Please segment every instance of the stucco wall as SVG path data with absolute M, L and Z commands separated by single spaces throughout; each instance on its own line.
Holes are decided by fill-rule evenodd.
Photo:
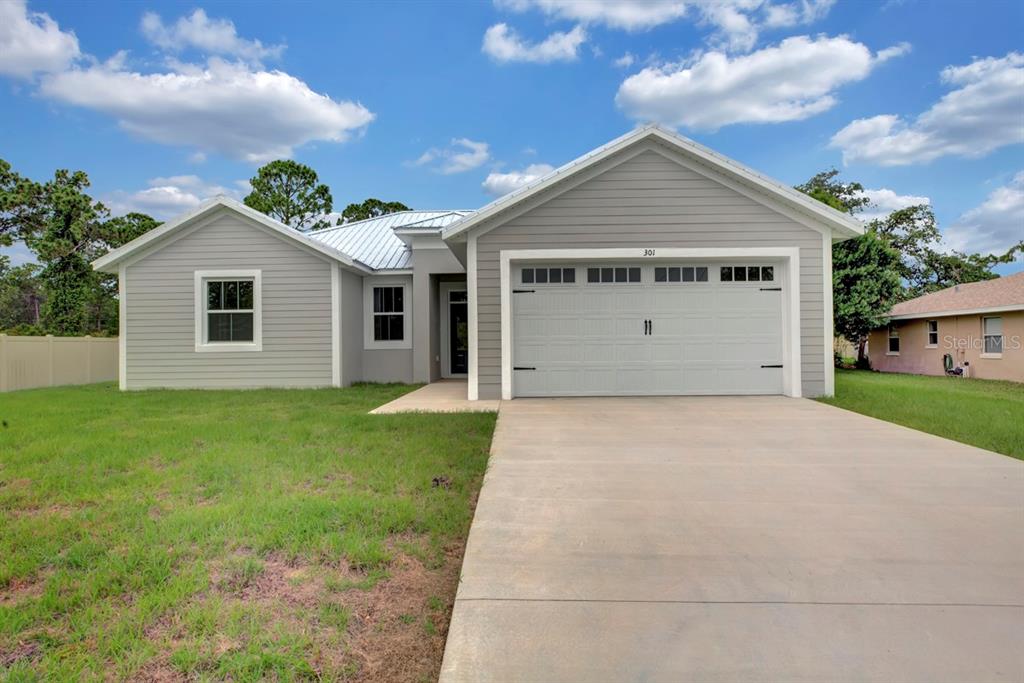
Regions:
M 999 379 L 1024 382 L 1024 311 L 989 314 L 1003 319 L 1004 350 L 1001 358 L 983 358 L 982 318 L 987 316 L 978 315 L 937 317 L 932 319 L 938 321 L 939 343 L 935 349 L 927 347 L 927 321 L 923 319 L 897 321 L 900 340 L 900 355 L 888 355 L 888 330 L 884 328 L 873 331 L 869 338 L 870 361 L 873 368 L 880 371 L 932 375 L 944 375 L 942 359 L 945 354 L 951 354 L 957 364 L 970 362 L 970 376 L 985 379 Z

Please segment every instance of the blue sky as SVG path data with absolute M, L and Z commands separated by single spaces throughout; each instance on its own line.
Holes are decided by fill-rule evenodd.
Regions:
M 59 167 L 84 169 L 92 179 L 94 194 L 117 211 L 142 210 L 164 219 L 189 208 L 210 193 L 245 194 L 245 182 L 265 159 L 289 156 L 312 166 L 332 189 L 336 209 L 371 196 L 420 208 L 476 208 L 500 193 L 620 135 L 638 123 L 654 119 L 786 183 L 795 184 L 832 165 L 868 188 L 880 211 L 926 200 L 932 203 L 950 246 L 971 251 L 999 251 L 1024 237 L 1024 3 L 864 2 L 721 0 L 717 2 L 502 0 L 493 3 L 85 3 L 4 1 L 0 3 L 0 154 L 19 171 L 41 181 Z

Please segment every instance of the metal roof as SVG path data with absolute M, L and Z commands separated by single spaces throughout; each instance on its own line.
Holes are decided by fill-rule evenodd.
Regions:
M 344 253 L 354 260 L 376 270 L 397 270 L 411 268 L 411 249 L 395 234 L 396 230 L 413 230 L 427 232 L 437 232 L 442 228 L 462 218 L 471 212 L 452 210 L 431 211 L 404 211 L 305 233 L 307 237 Z

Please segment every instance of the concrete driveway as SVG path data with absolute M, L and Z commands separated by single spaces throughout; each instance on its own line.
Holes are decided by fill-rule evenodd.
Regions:
M 1023 681 L 1024 672 L 1024 462 L 806 400 L 769 397 L 731 398 L 676 398 L 516 400 L 502 404 L 490 463 L 470 535 L 441 674 L 442 683 L 469 681 L 606 682 L 635 681 Z

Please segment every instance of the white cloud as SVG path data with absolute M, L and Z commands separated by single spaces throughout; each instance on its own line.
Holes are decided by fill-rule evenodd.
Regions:
M 723 126 L 739 123 L 772 123 L 805 119 L 829 109 L 837 103 L 835 92 L 839 86 L 864 79 L 880 61 L 869 48 L 844 36 L 826 37 L 795 36 L 747 55 L 732 57 L 720 51 L 706 52 L 684 62 L 648 67 L 624 80 L 616 96 L 617 105 L 635 119 L 657 121 L 670 125 L 703 130 L 715 130 Z
M 44 76 L 39 89 L 43 96 L 115 116 L 123 128 L 143 138 L 165 144 L 191 147 L 200 152 L 219 152 L 230 157 L 256 162 L 290 156 L 295 147 L 314 141 L 342 142 L 369 124 L 375 116 L 359 103 L 335 99 L 312 91 L 306 83 L 285 72 L 264 70 L 212 57 L 206 65 L 178 64 L 167 72 L 145 74 L 125 69 L 119 60 Z
M 710 39 L 714 45 L 733 50 L 748 50 L 754 48 L 760 31 L 807 24 L 820 20 L 829 12 L 835 0 L 799 0 L 789 3 L 775 4 L 769 0 L 494 0 L 498 8 L 518 12 L 537 10 L 554 19 L 568 20 L 585 25 L 599 24 L 612 28 L 633 31 L 647 30 L 686 18 L 713 29 Z
M 649 29 L 681 18 L 686 12 L 686 3 L 678 0 L 496 0 L 495 4 L 501 9 L 520 12 L 532 9 L 537 9 L 552 17 L 586 23 L 603 24 L 610 27 L 632 31 Z
M 0 5 L 0 74 L 30 79 L 35 73 L 59 71 L 65 68 L 80 55 L 78 40 L 73 32 L 62 31 L 56 22 L 46 13 L 28 12 L 25 0 L 1 0 Z
M 623 55 L 614 61 L 614 66 L 621 68 L 628 68 L 633 65 L 635 61 L 635 56 L 631 53 L 628 52 Z
M 484 36 L 482 51 L 496 61 L 500 63 L 516 62 L 547 63 L 558 61 L 572 61 L 577 59 L 579 48 L 586 40 L 586 34 L 582 26 L 578 25 L 568 32 L 554 32 L 540 43 L 528 43 L 513 29 L 506 24 L 500 23 L 488 28 Z
M 491 172 L 483 182 L 482 187 L 488 193 L 494 196 L 502 196 L 534 181 L 552 172 L 554 167 L 544 163 L 539 164 L 531 164 L 521 171 L 513 171 L 506 173 Z
M 418 158 L 407 165 L 422 166 L 439 162 L 433 170 L 447 175 L 460 173 L 477 168 L 487 162 L 490 158 L 489 147 L 488 143 L 474 141 L 467 138 L 456 138 L 451 140 L 450 146 L 446 148 L 432 148 L 426 151 Z
M 103 199 L 115 216 L 133 212 L 142 212 L 161 220 L 165 220 L 196 207 L 204 200 L 219 195 L 229 196 L 238 199 L 242 194 L 239 190 L 207 182 L 195 175 L 180 175 L 149 179 L 147 188 L 133 192 L 115 191 Z M 236 181 L 235 188 L 241 187 L 240 182 L 248 186 L 247 181 Z
M 942 82 L 955 88 L 945 95 L 929 109 L 910 122 L 892 113 L 853 121 L 832 137 L 830 146 L 841 149 L 846 163 L 860 161 L 888 166 L 928 162 L 943 156 L 980 157 L 1000 147 L 1024 142 L 1021 104 L 1024 99 L 1024 54 L 1012 52 L 1003 57 L 978 59 L 964 66 L 949 66 L 940 73 Z
M 1024 170 L 1016 174 L 1008 184 L 997 188 L 978 206 L 967 211 L 945 231 L 944 242 L 949 246 L 960 251 L 1000 254 L 1024 239 Z
M 158 14 L 151 12 L 144 13 L 141 22 L 141 29 L 145 37 L 160 48 L 176 52 L 189 48 L 195 48 L 206 54 L 228 55 L 255 62 L 265 58 L 278 58 L 284 50 L 285 45 L 276 45 L 264 46 L 261 41 L 241 38 L 237 33 L 232 21 L 225 19 L 210 19 L 203 9 L 195 9 L 191 15 L 180 17 L 173 25 L 166 25 Z
M 925 196 L 905 195 L 900 195 L 888 188 L 866 189 L 861 194 L 870 200 L 870 204 L 863 210 L 857 213 L 856 217 L 861 221 L 866 222 L 887 217 L 893 211 L 917 205 L 931 204 L 930 198 Z

